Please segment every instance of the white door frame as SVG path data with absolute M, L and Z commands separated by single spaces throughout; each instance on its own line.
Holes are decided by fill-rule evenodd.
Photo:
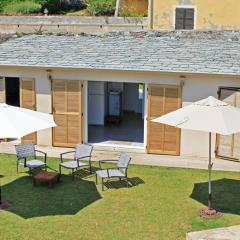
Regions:
M 123 148 L 130 148 L 135 149 L 133 148 L 144 150 L 146 153 L 147 139 L 147 87 L 148 85 L 144 82 L 130 82 L 122 81 L 122 83 L 129 83 L 144 84 L 145 88 L 144 89 L 144 117 L 143 119 L 144 123 L 144 127 L 143 129 L 144 133 L 143 146 L 141 147 L 137 147 L 133 146 L 129 147 L 128 145 L 116 145 L 114 144 L 110 145 L 109 143 L 109 146 Z M 88 143 L 88 82 L 92 80 L 87 80 L 89 81 L 83 81 L 83 102 L 84 100 L 83 107 L 83 114 L 84 118 L 83 125 L 83 130 L 84 134 L 83 135 L 83 139 L 84 143 Z M 104 82 L 114 82 L 112 81 L 101 81 Z M 101 144 L 99 144 L 100 147 Z M 102 145 L 103 147 L 104 145 L 104 144 Z

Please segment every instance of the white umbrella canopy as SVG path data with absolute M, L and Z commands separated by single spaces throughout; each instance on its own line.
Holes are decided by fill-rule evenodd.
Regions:
M 211 161 L 211 133 L 217 133 L 223 135 L 228 135 L 240 132 L 240 110 L 236 108 L 231 106 L 227 103 L 218 100 L 211 96 L 207 98 L 184 107 L 152 120 L 154 122 L 170 125 L 178 128 L 185 129 L 201 131 L 205 132 L 209 132 L 209 161 L 208 168 L 209 172 L 208 179 L 208 209 L 200 209 L 200 215 L 204 217 L 213 217 L 221 215 L 217 210 L 212 209 L 212 200 L 211 177 L 211 173 L 213 165 Z
M 16 138 L 18 139 L 24 136 L 37 131 L 53 127 L 57 126 L 56 125 L 53 119 L 53 116 L 49 114 L 38 112 L 23 108 L 16 107 L 5 104 L 0 104 L 0 138 Z
M 154 122 L 157 122 L 173 126 L 178 128 L 185 129 L 202 131 L 206 132 L 217 133 L 223 135 L 228 135 L 240 132 L 240 110 L 232 106 L 225 102 L 220 101 L 211 96 L 207 98 L 184 107 L 155 119 L 151 120 Z
M 53 116 L 49 114 L 38 112 L 27 109 L 12 106 L 5 104 L 0 104 L 0 138 L 20 138 L 31 133 L 48 128 L 55 127 L 56 125 L 53 119 Z M 0 208 L 6 208 L 10 206 L 10 203 L 7 201 L 2 199 L 1 192 L 1 184 L 0 187 Z

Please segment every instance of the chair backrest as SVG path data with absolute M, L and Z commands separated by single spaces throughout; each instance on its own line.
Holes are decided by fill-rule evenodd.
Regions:
M 119 160 L 117 164 L 117 166 L 118 168 L 127 169 L 129 164 L 131 160 L 131 157 L 129 156 L 125 153 L 121 153 L 120 156 Z
M 85 144 L 80 144 L 76 145 L 75 159 L 81 159 L 90 161 L 91 159 L 91 158 L 93 147 L 89 145 Z
M 16 155 L 17 155 L 17 159 L 21 159 L 31 157 L 35 157 L 35 147 L 33 143 L 31 142 L 24 144 L 15 145 Z

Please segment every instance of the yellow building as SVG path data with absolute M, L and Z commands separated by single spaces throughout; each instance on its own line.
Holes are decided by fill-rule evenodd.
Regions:
M 119 12 L 120 16 L 126 16 L 130 15 L 135 16 L 146 16 L 148 12 L 148 0 L 122 0 L 118 1 L 117 5 L 119 5 Z
M 151 29 L 158 30 L 164 30 L 185 29 L 208 30 L 217 30 L 236 29 L 240 29 L 240 0 L 173 0 L 149 0 L 149 25 Z

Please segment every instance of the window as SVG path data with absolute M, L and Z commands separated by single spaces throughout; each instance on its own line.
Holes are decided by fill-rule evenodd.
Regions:
M 144 84 L 139 84 L 138 87 L 138 92 L 139 100 L 142 100 L 143 99 L 144 89 Z
M 194 29 L 194 8 L 176 8 L 175 11 L 175 29 L 178 30 L 190 30 Z

